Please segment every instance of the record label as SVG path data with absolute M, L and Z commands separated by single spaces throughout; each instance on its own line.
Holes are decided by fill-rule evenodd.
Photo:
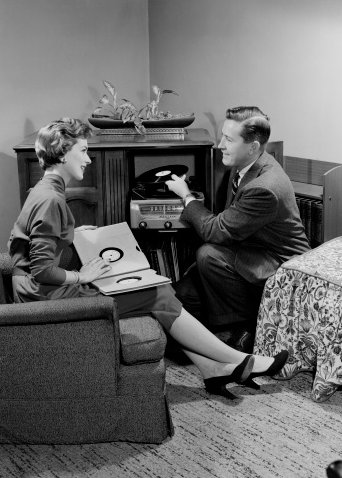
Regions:
M 177 165 L 168 165 L 152 169 L 145 172 L 135 179 L 140 183 L 147 183 L 154 184 L 160 182 L 164 182 L 170 180 L 172 175 L 174 174 L 178 176 L 181 176 L 187 173 L 189 168 L 185 165 L 181 165 L 175 164 Z
M 167 169 L 168 170 L 161 171 L 156 173 L 155 176 L 158 177 L 162 177 L 168 175 L 172 174 L 171 173 L 171 171 Z
M 99 256 L 103 258 L 106 262 L 115 262 L 119 260 L 123 257 L 124 253 L 122 250 L 116 247 L 106 247 L 100 251 Z

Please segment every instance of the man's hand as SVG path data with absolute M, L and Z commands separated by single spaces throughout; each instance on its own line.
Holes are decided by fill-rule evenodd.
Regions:
M 185 175 L 181 177 L 178 176 L 174 174 L 171 176 L 172 180 L 167 181 L 164 183 L 168 186 L 169 190 L 173 192 L 183 199 L 189 194 L 190 194 L 190 190 L 185 180 Z

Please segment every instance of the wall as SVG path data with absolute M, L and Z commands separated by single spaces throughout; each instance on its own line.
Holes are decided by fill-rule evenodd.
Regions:
M 338 49 L 342 42 L 342 2 L 338 0 L 219 0 L 60 0 L 0 0 L 0 102 L 2 109 L 0 120 L 0 222 L 0 250 L 4 250 L 11 227 L 20 209 L 16 161 L 12 147 L 51 119 L 66 115 L 87 118 L 104 91 L 101 81 L 108 78 L 115 84 L 120 95 L 142 104 L 149 98 L 150 83 L 178 91 L 180 96 L 167 95 L 162 99 L 161 108 L 175 113 L 196 112 L 195 126 L 208 128 L 213 137 L 219 137 L 225 110 L 229 106 L 252 103 L 260 105 L 271 117 L 273 127 L 272 140 L 284 139 L 285 154 L 342 163 L 338 139 L 340 135 L 340 119 L 342 59 Z
M 140 104 L 149 99 L 149 58 L 147 0 L 29 0 L 0 0 L 0 63 L 1 67 L 0 82 L 0 162 L 1 166 L 0 183 L 0 251 L 5 249 L 11 228 L 20 210 L 17 166 L 13 146 L 51 120 L 66 115 L 86 119 L 105 90 L 102 84 L 103 79 L 110 80 L 117 88 L 119 97 L 127 97 Z
M 161 108 L 175 112 L 196 112 L 196 121 L 193 126 L 207 128 L 215 138 L 219 135 L 226 108 L 246 104 L 256 104 L 270 115 L 273 127 L 272 140 L 284 140 L 284 154 L 336 162 L 342 162 L 342 154 L 338 140 L 340 136 L 340 120 L 342 61 L 339 51 L 342 40 L 342 2 L 338 0 L 175 0 L 149 0 L 150 64 L 150 82 L 161 87 L 176 90 L 181 96 L 166 95 L 162 100 Z

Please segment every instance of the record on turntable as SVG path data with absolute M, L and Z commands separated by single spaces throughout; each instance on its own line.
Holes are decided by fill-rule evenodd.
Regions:
M 140 191 L 143 196 L 147 197 L 174 197 L 175 195 L 170 191 L 165 183 L 170 180 L 173 174 L 181 177 L 187 173 L 189 168 L 184 165 L 175 164 L 173 165 L 169 165 L 163 166 L 146 171 L 136 178 L 136 184 L 134 190 Z

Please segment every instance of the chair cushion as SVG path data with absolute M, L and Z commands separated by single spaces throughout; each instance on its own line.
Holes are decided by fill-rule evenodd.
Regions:
M 166 344 L 166 337 L 159 323 L 151 316 L 136 316 L 136 317 L 120 319 L 119 323 L 120 329 L 121 353 L 123 363 L 129 365 L 138 363 L 159 361 L 163 358 Z

